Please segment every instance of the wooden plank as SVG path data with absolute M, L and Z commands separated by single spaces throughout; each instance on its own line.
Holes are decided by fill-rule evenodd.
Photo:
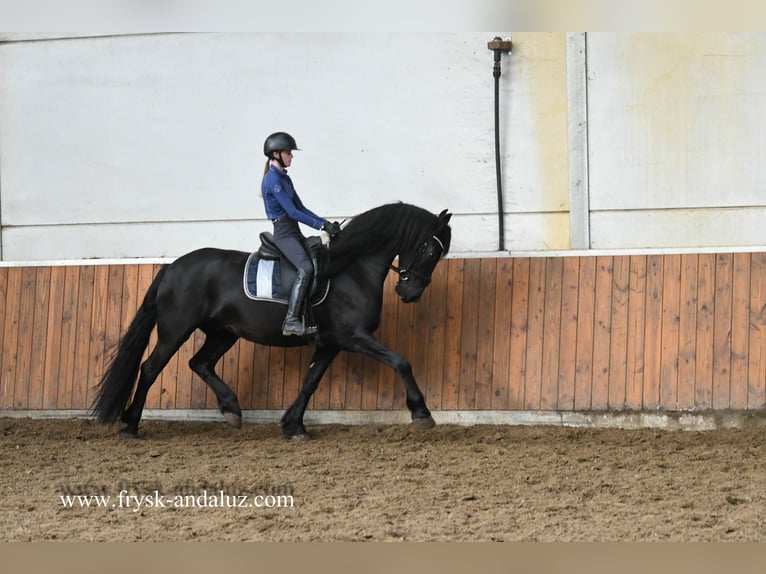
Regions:
M 488 258 L 480 260 L 480 278 L 477 335 L 476 373 L 475 377 L 476 383 L 474 404 L 476 409 L 487 410 L 492 408 L 492 387 L 494 340 L 498 329 L 504 329 L 505 325 L 495 325 L 497 266 L 498 259 Z
M 21 299 L 22 285 L 22 269 L 17 267 L 8 269 L 6 291 L 5 320 L 4 327 L 2 357 L 2 392 L 0 396 L 0 408 L 8 409 L 13 408 L 17 366 L 17 356 L 19 341 L 19 303 Z
M 348 356 L 345 386 L 345 408 L 351 410 L 359 410 L 361 407 L 361 401 L 364 367 L 364 358 L 361 354 L 351 353 Z M 397 398 L 397 387 L 394 388 L 394 401 L 393 408 L 397 408 L 403 402 L 403 394 L 400 390 Z M 402 387 L 401 383 L 397 386 Z
M 467 259 L 464 266 L 462 317 L 460 341 L 460 374 L 458 392 L 458 409 L 465 409 L 470 410 L 476 408 L 476 378 L 478 343 L 478 323 L 480 300 L 480 273 L 481 261 L 477 259 Z
M 77 304 L 77 313 L 75 333 L 75 360 L 73 372 L 72 408 L 81 409 L 88 408 L 87 398 L 87 388 L 89 384 L 89 370 L 91 361 L 90 350 L 90 343 L 92 324 L 95 270 L 93 266 L 79 266 L 79 284 Z
M 681 255 L 666 255 L 663 260 L 662 312 L 661 341 L 660 407 L 665 410 L 673 411 L 678 409 L 679 352 L 680 319 L 681 311 Z
M 642 408 L 645 359 L 644 355 L 646 306 L 646 280 L 647 268 L 646 255 L 629 256 L 629 271 L 628 316 L 625 396 L 625 409 L 638 410 Z
M 270 347 L 269 358 L 270 371 L 269 369 L 267 409 L 282 409 L 283 401 L 283 391 L 284 385 L 286 353 L 285 349 L 276 347 Z
M 21 409 L 28 409 L 29 399 L 29 381 L 31 365 L 34 333 L 33 331 L 34 323 L 36 284 L 36 270 L 32 267 L 24 267 L 22 271 L 21 294 L 19 309 L 18 334 L 18 343 L 16 377 L 14 389 L 14 408 Z
M 592 368 L 593 376 L 593 381 L 591 393 L 591 408 L 595 410 L 603 410 L 609 407 L 609 380 L 612 314 L 611 309 L 613 282 L 613 272 L 614 257 L 598 256 L 596 264 L 594 323 L 593 360 Z
M 5 352 L 5 313 L 7 308 L 10 309 L 6 304 L 6 299 L 8 296 L 8 267 L 0 267 L 0 405 L 4 408 L 7 389 L 5 383 L 5 376 L 4 376 L 6 364 L 3 356 Z
M 6 303 L 8 288 L 8 268 L 0 267 L 0 377 L 1 377 L 5 367 L 5 363 L 3 363 L 4 338 L 5 332 L 5 321 L 7 305 Z M 3 378 L 0 379 L 0 405 L 4 405 L 4 395 L 5 387 Z
M 580 257 L 579 264 L 577 315 L 576 352 L 576 361 L 574 391 L 574 410 L 590 410 L 592 406 L 593 366 L 595 314 L 596 277 L 597 257 Z
M 407 351 L 407 358 L 411 362 L 415 379 L 421 391 L 426 397 L 426 406 L 430 405 L 426 395 L 431 374 L 428 370 L 429 361 L 432 350 L 428 344 L 430 330 L 429 315 L 434 286 L 429 286 L 424 292 L 422 299 L 412 305 L 414 317 L 411 334 L 410 345 Z M 377 379 L 373 382 L 377 385 Z
M 677 396 L 677 406 L 679 410 L 686 410 L 694 408 L 695 402 L 695 386 L 697 347 L 696 341 L 697 333 L 696 324 L 697 320 L 698 278 L 698 254 L 693 254 L 682 255 L 681 262 L 679 336 L 679 366 Z
M 305 369 L 302 361 L 300 348 L 288 348 L 285 354 L 285 372 L 283 390 L 282 408 L 286 409 L 294 402 L 299 393 Z
M 67 266 L 65 272 L 65 281 L 62 323 L 61 351 L 59 368 L 60 372 L 58 399 L 56 405 L 58 409 L 73 409 L 72 400 L 77 329 L 77 305 L 79 286 L 79 268 L 75 266 Z
M 239 349 L 239 360 L 237 377 L 238 383 L 238 398 L 241 408 L 245 410 L 250 410 L 254 408 L 253 404 L 254 390 L 253 372 L 254 364 L 255 346 L 252 342 L 240 339 L 238 343 Z M 181 361 L 181 357 L 179 353 L 179 368 Z M 179 386 L 181 381 L 179 376 Z M 178 387 L 176 393 L 178 397 Z
M 253 395 L 251 408 L 256 409 L 266 409 L 268 405 L 269 356 L 269 348 L 262 345 L 254 345 L 253 353 L 252 376 Z M 330 385 L 326 380 L 323 384 Z M 327 408 L 330 408 L 329 401 Z
M 56 409 L 60 380 L 60 372 L 59 368 L 60 362 L 64 290 L 65 276 L 65 268 L 57 266 L 51 269 L 49 304 L 46 343 L 46 349 L 44 373 L 44 384 L 42 408 L 46 410 Z
M 559 362 L 561 343 L 561 320 L 562 298 L 563 258 L 558 257 L 548 257 L 545 262 L 546 266 L 543 329 L 543 356 L 540 401 L 540 409 L 545 410 L 553 410 L 557 409 L 559 373 Z
M 758 409 L 766 407 L 766 253 L 752 253 L 751 258 L 750 324 L 749 336 L 748 385 L 748 409 Z
M 341 410 L 345 409 L 346 403 L 346 375 L 348 368 L 349 353 L 342 351 L 334 361 L 331 366 L 331 371 L 328 373 L 330 386 L 330 409 L 335 410 Z M 379 396 L 379 401 L 383 400 L 381 410 L 385 410 L 385 405 L 388 404 L 389 409 L 393 408 L 393 388 L 391 388 L 391 394 L 385 399 Z
M 727 253 L 720 253 L 715 258 L 715 298 L 713 302 L 714 308 L 713 351 L 712 404 L 713 409 L 726 409 L 730 407 L 731 373 L 732 313 L 733 289 L 733 254 Z
M 626 392 L 627 354 L 630 269 L 630 256 L 617 256 L 613 262 L 611 324 L 611 333 L 609 367 L 609 409 L 625 409 Z
M 509 408 L 509 382 L 512 328 L 513 272 L 513 260 L 509 258 L 504 258 L 497 261 L 495 294 L 494 336 L 491 341 L 493 362 L 491 367 L 492 375 L 491 401 L 489 408 L 496 410 L 505 410 Z
M 95 396 L 95 388 L 98 382 L 104 374 L 105 366 L 104 358 L 108 304 L 109 266 L 99 265 L 94 268 L 93 298 L 89 346 L 90 350 L 90 360 L 88 376 L 86 387 L 85 403 L 90 407 Z
M 541 406 L 541 396 L 543 380 L 543 363 L 545 300 L 546 258 L 532 258 L 530 262 L 529 281 L 529 306 L 526 363 L 526 374 L 524 408 L 528 410 L 539 410 Z
M 698 279 L 697 320 L 695 396 L 695 407 L 704 410 L 712 407 L 713 370 L 714 338 L 715 272 L 716 254 L 699 254 Z
M 530 258 L 519 258 L 513 260 L 513 277 L 511 309 L 511 334 L 508 379 L 508 408 L 514 410 L 520 410 L 524 408 L 525 402 L 527 347 L 529 304 L 529 290 Z
M 575 407 L 575 387 L 577 356 L 577 342 L 579 279 L 581 257 L 569 257 L 563 259 L 563 273 L 561 315 L 561 326 L 558 385 L 557 410 L 572 411 Z
M 438 410 L 442 408 L 442 388 L 446 358 L 445 352 L 447 304 L 448 266 L 447 261 L 442 261 L 437 266 L 432 277 L 430 304 L 428 318 L 428 345 L 429 351 L 427 369 L 427 380 L 422 389 L 426 396 L 426 403 L 429 409 Z
M 45 360 L 47 344 L 47 331 L 50 300 L 51 267 L 39 267 L 35 269 L 36 274 L 35 282 L 34 322 L 32 330 L 31 358 L 29 380 L 29 396 L 27 408 L 32 409 L 41 409 L 43 404 L 45 379 Z
M 661 404 L 662 350 L 663 295 L 663 284 L 664 258 L 660 255 L 649 255 L 647 259 L 646 301 L 643 386 L 642 407 L 648 410 L 657 410 Z
M 748 409 L 748 343 L 750 312 L 750 253 L 736 253 L 733 259 L 732 294 L 732 319 L 730 391 L 730 409 Z
M 446 410 L 454 410 L 459 408 L 458 394 L 460 382 L 460 364 L 462 324 L 463 292 L 464 260 L 458 259 L 448 259 L 448 280 L 445 351 L 444 382 L 442 386 L 442 402 L 441 409 Z

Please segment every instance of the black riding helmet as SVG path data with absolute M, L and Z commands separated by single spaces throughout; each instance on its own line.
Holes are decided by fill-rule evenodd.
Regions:
M 285 132 L 276 132 L 267 137 L 264 143 L 264 154 L 271 159 L 271 154 L 276 151 L 293 150 L 299 150 L 299 149 L 295 140 L 291 135 Z

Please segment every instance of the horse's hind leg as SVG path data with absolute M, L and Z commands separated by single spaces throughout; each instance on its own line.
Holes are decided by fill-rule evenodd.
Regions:
M 144 408 L 147 395 L 150 388 L 162 370 L 186 339 L 188 335 L 181 338 L 171 340 L 160 337 L 155 347 L 146 361 L 141 365 L 139 379 L 133 399 L 130 405 L 122 415 L 122 420 L 127 426 L 121 430 L 121 434 L 138 437 L 138 425 Z
M 196 354 L 190 359 L 189 364 L 192 370 L 199 375 L 215 394 L 222 414 L 227 422 L 237 428 L 241 426 L 241 409 L 236 395 L 231 389 L 215 372 L 215 367 L 220 359 L 234 344 L 238 340 L 237 336 L 225 331 L 206 331 L 206 338 L 204 344 Z

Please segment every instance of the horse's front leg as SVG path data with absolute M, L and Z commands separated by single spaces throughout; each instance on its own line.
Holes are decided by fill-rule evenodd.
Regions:
M 309 401 L 316 389 L 324 373 L 341 350 L 336 347 L 318 347 L 310 363 L 297 398 L 287 410 L 281 419 L 283 434 L 288 438 L 296 440 L 305 440 L 309 438 L 303 423 L 303 417 Z
M 381 362 L 392 368 L 400 377 L 404 383 L 406 391 L 406 403 L 411 413 L 413 425 L 425 429 L 434 427 L 435 423 L 429 410 L 426 406 L 424 397 L 418 386 L 413 374 L 410 362 L 405 358 L 390 349 L 369 333 L 359 332 L 354 334 L 351 350 Z

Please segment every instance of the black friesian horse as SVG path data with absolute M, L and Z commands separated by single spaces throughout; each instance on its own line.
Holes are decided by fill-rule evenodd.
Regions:
M 198 327 L 206 334 L 205 343 L 188 363 L 216 395 L 221 412 L 231 425 L 241 425 L 241 409 L 236 395 L 215 372 L 215 366 L 224 353 L 241 337 L 262 345 L 285 347 L 307 345 L 310 341 L 302 337 L 286 337 L 280 332 L 286 309 L 283 303 L 248 299 L 243 290 L 243 271 L 249 253 L 206 248 L 188 253 L 160 270 L 147 291 L 141 306 L 120 342 L 108 368 L 98 386 L 93 411 L 99 423 L 108 424 L 122 420 L 127 426 L 120 432 L 136 437 L 148 390 L 169 360 Z M 429 283 L 436 264 L 448 251 L 451 239 L 450 216 L 446 210 L 437 216 L 419 207 L 398 203 L 378 207 L 354 217 L 328 248 L 328 260 L 320 274 L 332 278 L 332 286 L 325 300 L 313 310 L 319 331 L 312 342 L 316 347 L 297 398 L 280 419 L 284 435 L 290 438 L 307 438 L 303 417 L 309 400 L 325 371 L 341 350 L 353 351 L 377 360 L 391 367 L 402 379 L 406 388 L 406 402 L 415 425 L 429 429 L 434 423 L 407 359 L 388 348 L 372 335 L 380 323 L 384 282 L 390 268 L 399 273 L 396 291 L 404 303 L 418 300 Z M 158 332 L 157 343 L 146 361 L 140 363 L 155 324 Z M 138 383 L 130 406 L 126 406 L 132 394 L 137 375 Z M 397 269 L 391 264 L 397 255 L 401 266 Z

